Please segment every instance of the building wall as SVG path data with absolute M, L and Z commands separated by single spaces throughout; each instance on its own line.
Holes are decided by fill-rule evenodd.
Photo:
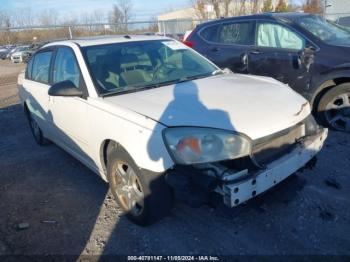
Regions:
M 326 2 L 327 6 L 325 10 L 326 10 L 326 18 L 332 20 L 337 20 L 339 17 L 350 16 L 350 0 L 327 0 Z M 323 4 L 325 4 L 325 0 L 323 0 Z

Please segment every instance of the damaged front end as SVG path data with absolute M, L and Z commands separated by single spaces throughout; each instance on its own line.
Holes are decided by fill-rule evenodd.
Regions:
M 251 153 L 247 156 L 242 156 L 235 159 L 187 165 L 183 164 L 177 165 L 166 173 L 166 181 L 174 190 L 177 199 L 193 207 L 197 207 L 207 202 L 212 193 L 217 193 L 223 197 L 224 204 L 230 207 L 236 206 L 262 193 L 285 179 L 300 169 L 305 167 L 309 163 L 314 163 L 314 157 L 320 151 L 327 136 L 328 130 L 318 126 L 311 115 L 308 118 L 294 126 L 278 133 L 252 142 Z

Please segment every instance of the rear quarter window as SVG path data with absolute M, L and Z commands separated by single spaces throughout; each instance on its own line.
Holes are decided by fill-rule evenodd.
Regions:
M 33 59 L 34 61 L 33 56 L 28 62 L 26 69 L 25 75 L 26 79 L 32 79 L 32 73 Z

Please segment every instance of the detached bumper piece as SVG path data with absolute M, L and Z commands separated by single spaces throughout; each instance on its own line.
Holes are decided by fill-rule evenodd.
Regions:
M 262 169 L 255 166 L 246 159 L 233 160 L 232 164 L 222 163 L 212 163 L 189 166 L 177 166 L 173 169 L 168 171 L 166 175 L 166 181 L 174 190 L 177 199 L 191 206 L 196 207 L 208 202 L 210 194 L 214 192 L 222 195 L 224 204 L 230 207 L 236 206 L 262 193 L 276 185 L 310 162 L 321 149 L 328 134 L 328 130 L 321 128 L 311 135 L 307 135 L 293 144 L 292 148 L 288 147 L 288 150 L 282 150 L 278 156 L 273 152 L 275 157 L 273 161 L 265 161 L 271 157 L 271 153 L 266 159 L 264 153 L 264 164 Z M 284 134 L 293 137 L 296 129 L 292 129 L 292 133 Z
M 224 202 L 227 206 L 232 207 L 236 206 L 271 188 L 285 179 L 307 164 L 321 149 L 328 134 L 328 129 L 322 129 L 318 134 L 308 137 L 299 143 L 295 149 L 288 154 L 272 162 L 263 170 L 257 172 L 250 177 L 239 182 L 227 184 L 223 185 L 221 193 L 224 195 Z

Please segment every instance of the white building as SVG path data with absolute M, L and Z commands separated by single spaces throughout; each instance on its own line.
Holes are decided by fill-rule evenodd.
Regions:
M 345 17 L 349 17 L 350 15 L 350 0 L 323 0 L 324 10 L 325 8 L 325 14 L 326 18 L 332 20 L 336 21 L 340 18 Z

